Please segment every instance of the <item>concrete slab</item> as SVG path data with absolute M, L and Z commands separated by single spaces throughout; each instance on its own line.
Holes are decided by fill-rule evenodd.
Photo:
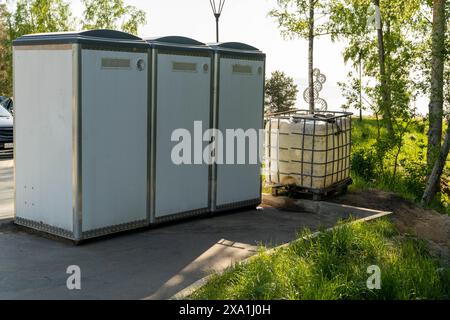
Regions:
M 321 226 L 327 228 L 332 226 L 340 219 L 348 217 L 347 211 L 327 213 L 288 212 L 269 207 L 259 210 L 251 210 L 186 221 L 153 229 L 119 235 L 86 243 L 78 247 L 66 242 L 52 240 L 23 230 L 12 224 L 14 187 L 13 182 L 13 161 L 0 161 L 0 299 L 167 299 L 183 288 L 202 278 L 213 270 L 220 271 L 237 261 L 243 260 L 254 253 L 258 245 L 275 246 L 291 241 L 299 230 L 305 227 L 316 230 Z M 81 269 L 81 290 L 69 291 L 66 286 L 67 277 L 66 270 L 69 265 L 78 265 Z M 361 212 L 359 218 L 369 213 Z
M 0 227 L 0 299 L 131 299 L 152 298 L 167 299 L 180 290 L 208 274 L 213 270 L 220 270 L 251 255 L 258 244 L 273 246 L 288 242 L 293 239 L 301 228 L 306 227 L 316 230 L 321 226 L 330 228 L 342 215 L 288 212 L 266 207 L 263 211 L 252 210 L 187 221 L 154 229 L 120 235 L 110 238 L 90 242 L 78 247 L 64 242 L 57 241 L 23 231 L 12 225 Z M 77 265 L 81 268 L 82 278 L 82 290 L 69 291 L 66 286 L 67 275 L 66 270 L 69 265 Z

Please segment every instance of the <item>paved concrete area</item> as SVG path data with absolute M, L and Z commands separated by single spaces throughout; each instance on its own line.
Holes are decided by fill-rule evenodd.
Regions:
M 13 172 L 13 160 L 0 160 L 0 220 L 10 218 L 12 218 L 14 213 L 14 195 Z
M 191 220 L 153 229 L 130 233 L 86 243 L 80 246 L 74 246 L 68 243 L 57 241 L 26 232 L 12 225 L 0 226 L 0 299 L 69 299 L 73 298 L 90 299 L 139 299 L 144 298 L 167 299 L 180 290 L 206 275 L 213 270 L 220 270 L 253 254 L 258 244 L 271 246 L 281 244 L 292 240 L 299 229 L 306 226 L 315 230 L 321 225 L 328 228 L 344 216 L 282 211 L 272 208 L 266 208 L 262 211 L 253 210 L 220 215 L 209 218 Z M 78 291 L 69 291 L 66 286 L 66 268 L 70 265 L 77 265 L 81 268 L 82 278 L 82 289 Z
M 346 217 L 346 213 L 307 213 L 282 211 L 269 206 L 261 210 L 250 210 L 185 221 L 156 228 L 123 234 L 88 242 L 80 246 L 75 246 L 69 243 L 46 238 L 38 234 L 26 231 L 10 223 L 0 223 L 0 299 L 167 299 L 180 290 L 215 270 L 220 270 L 253 254 L 259 244 L 273 246 L 288 242 L 295 238 L 297 232 L 306 226 L 315 231 L 319 226 L 330 227 L 338 220 Z M 7 163 L 2 163 L 0 191 L 4 216 L 10 216 L 12 212 L 12 167 Z M 81 290 L 68 290 L 66 286 L 67 277 L 66 270 L 69 265 L 78 265 L 81 269 Z

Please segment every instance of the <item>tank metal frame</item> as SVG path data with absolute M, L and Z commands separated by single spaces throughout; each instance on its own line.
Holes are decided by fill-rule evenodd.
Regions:
M 351 137 L 351 132 L 352 126 L 351 119 L 352 113 L 341 111 L 316 111 L 313 115 L 308 110 L 292 109 L 287 111 L 269 114 L 265 115 L 265 122 L 269 121 L 269 139 L 268 144 L 271 145 L 272 120 L 278 120 L 278 129 L 280 120 L 294 118 L 298 121 L 303 121 L 303 133 L 298 135 L 303 139 L 301 148 L 302 158 L 296 162 L 301 163 L 301 172 L 283 172 L 277 171 L 279 182 L 281 174 L 300 176 L 301 185 L 286 185 L 272 182 L 270 174 L 266 183 L 272 190 L 272 195 L 277 195 L 283 190 L 287 190 L 294 193 L 305 194 L 309 194 L 313 196 L 313 200 L 321 200 L 323 197 L 336 192 L 346 192 L 348 186 L 353 182 L 350 177 L 343 178 L 346 172 L 350 173 Z M 321 149 L 316 149 L 314 143 L 315 139 L 312 139 L 312 148 L 304 148 L 304 136 L 319 137 L 325 137 L 325 150 Z M 338 120 L 343 124 L 342 128 L 337 125 L 331 126 L 332 130 L 329 130 L 327 125 L 325 134 L 316 132 L 316 122 L 325 122 L 337 124 Z M 318 151 L 325 152 L 325 162 L 314 162 L 314 152 Z M 314 175 L 313 165 L 324 165 L 325 171 L 323 175 Z M 313 178 L 321 178 L 324 180 L 323 187 L 319 188 L 313 188 Z M 339 136 L 340 145 L 335 146 L 335 139 L 332 139 L 333 146 L 329 146 L 328 139 L 331 136 Z M 305 132 L 306 122 L 314 121 L 312 134 Z M 312 156 L 311 161 L 304 161 L 303 152 L 311 152 Z M 327 172 L 328 165 L 332 164 L 334 169 L 334 163 L 337 163 L 339 167 L 331 172 Z M 303 167 L 308 165 L 311 167 L 311 173 L 307 174 L 303 173 Z M 304 180 L 305 177 L 310 178 L 310 186 L 305 185 Z M 327 177 L 331 177 L 331 185 L 326 186 Z M 332 150 L 334 152 L 331 160 L 327 153 Z M 269 148 L 269 159 L 271 156 L 271 148 Z M 349 127 L 347 124 L 346 118 L 349 118 Z M 335 155 L 335 150 L 337 150 L 337 158 Z M 269 171 L 271 162 L 269 161 Z M 349 152 L 343 152 L 344 150 Z

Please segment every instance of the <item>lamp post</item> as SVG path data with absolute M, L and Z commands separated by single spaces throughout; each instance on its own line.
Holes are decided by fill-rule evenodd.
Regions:
M 219 19 L 222 12 L 225 1 L 226 0 L 209 0 L 210 2 L 211 7 L 216 20 L 216 42 L 219 42 Z

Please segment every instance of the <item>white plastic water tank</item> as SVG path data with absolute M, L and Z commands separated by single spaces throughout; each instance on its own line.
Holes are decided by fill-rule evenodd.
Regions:
M 266 133 L 265 137 L 266 181 L 270 184 L 292 185 L 312 190 L 323 190 L 348 179 L 350 174 L 351 130 L 351 114 L 338 112 L 309 114 L 296 113 L 270 117 L 265 126 Z

